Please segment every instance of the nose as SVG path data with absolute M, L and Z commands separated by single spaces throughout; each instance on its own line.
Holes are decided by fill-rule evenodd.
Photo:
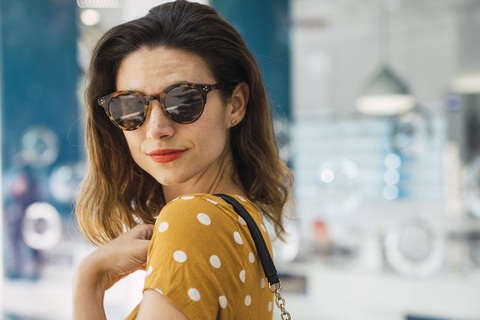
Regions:
M 174 122 L 169 119 L 162 108 L 158 100 L 150 100 L 150 110 L 145 121 L 144 125 L 147 125 L 147 137 L 156 140 L 161 139 L 165 139 L 173 136 L 174 132 Z

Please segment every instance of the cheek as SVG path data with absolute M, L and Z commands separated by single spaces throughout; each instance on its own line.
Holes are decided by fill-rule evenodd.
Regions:
M 203 151 L 215 152 L 216 154 L 218 149 L 223 149 L 225 145 L 227 136 L 227 127 L 226 127 L 221 113 L 217 113 L 215 117 L 211 116 L 205 117 L 205 121 L 195 130 L 196 134 L 197 140 L 201 141 Z
M 141 144 L 139 140 L 138 133 L 138 129 L 134 131 L 125 131 L 123 132 L 129 149 L 132 156 L 135 160 L 138 157 L 141 152 L 140 148 Z
M 201 145 L 200 152 L 205 159 L 209 159 L 208 161 L 219 158 L 225 150 L 227 146 L 228 141 L 227 140 L 227 135 L 226 131 L 221 125 L 217 124 L 214 128 L 213 126 L 206 130 L 202 137 L 202 141 Z

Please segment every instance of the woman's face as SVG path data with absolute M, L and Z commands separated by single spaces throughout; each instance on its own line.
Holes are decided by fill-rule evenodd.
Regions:
M 227 145 L 228 139 L 228 131 L 232 120 L 229 104 L 223 105 L 219 90 L 214 90 L 208 93 L 204 112 L 198 120 L 190 124 L 179 124 L 174 122 L 165 114 L 158 101 L 154 100 L 150 102 L 150 111 L 144 124 L 139 128 L 133 131 L 123 131 L 132 156 L 136 163 L 164 186 L 169 186 L 185 184 L 192 186 L 196 184 L 207 175 L 214 174 L 230 151 Z M 212 76 L 201 58 L 193 54 L 177 50 L 159 47 L 154 49 L 142 48 L 126 57 L 120 65 L 116 82 L 116 91 L 124 90 L 139 91 L 146 95 L 159 94 L 171 85 L 184 82 L 204 84 L 215 84 L 216 80 Z

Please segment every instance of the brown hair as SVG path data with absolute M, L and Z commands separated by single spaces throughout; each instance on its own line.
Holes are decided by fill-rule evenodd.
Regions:
M 284 217 L 283 208 L 292 197 L 293 174 L 279 157 L 270 110 L 262 78 L 255 59 L 238 32 L 211 7 L 185 1 L 176 1 L 152 8 L 146 16 L 117 26 L 105 33 L 96 46 L 92 54 L 89 72 L 89 82 L 86 92 L 87 115 L 86 124 L 86 139 L 88 155 L 88 169 L 77 201 L 76 214 L 82 232 L 89 242 L 99 245 L 115 238 L 123 232 L 124 224 L 128 230 L 139 223 L 154 223 L 156 217 L 165 204 L 162 186 L 134 162 L 122 132 L 112 124 L 102 108 L 98 106 L 97 99 L 116 90 L 116 79 L 119 66 L 125 57 L 143 47 L 151 48 L 162 47 L 185 51 L 201 57 L 217 82 L 237 82 L 244 81 L 249 85 L 250 95 L 244 119 L 236 126 L 231 129 L 230 142 L 236 169 L 241 183 L 250 199 L 261 209 L 267 220 L 274 226 L 276 234 L 281 238 L 285 231 L 283 224 Z M 233 89 L 222 91 L 224 98 L 229 99 Z

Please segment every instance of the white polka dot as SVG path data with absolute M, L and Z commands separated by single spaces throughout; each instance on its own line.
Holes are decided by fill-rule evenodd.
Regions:
M 246 225 L 246 223 L 244 219 L 240 216 L 239 215 L 239 220 L 242 225 Z
M 227 304 L 227 300 L 225 296 L 220 296 L 219 299 L 219 303 L 221 307 L 222 308 L 226 308 Z
M 246 202 L 246 199 L 240 196 L 236 195 L 237 198 L 244 202 Z
M 163 222 L 159 225 L 158 230 L 158 231 L 162 233 L 163 232 L 167 230 L 169 226 L 170 225 L 166 222 Z
M 240 280 L 244 283 L 245 283 L 245 270 L 242 270 L 239 275 L 240 276 Z
M 153 269 L 153 268 L 154 267 L 150 266 L 147 271 L 146 274 L 146 276 L 148 276 L 152 273 Z
M 210 225 L 211 221 L 208 215 L 207 215 L 203 213 L 199 213 L 197 216 L 197 218 L 202 224 L 206 225 Z
M 178 197 L 174 199 L 173 198 L 172 202 L 178 200 L 180 198 Z
M 255 260 L 254 256 L 252 252 L 250 252 L 249 255 L 249 260 L 252 264 Z
M 205 199 L 209 202 L 210 202 L 215 205 L 218 203 L 210 199 Z
M 188 290 L 188 296 L 189 296 L 191 300 L 195 301 L 199 301 L 200 299 L 200 294 L 198 290 L 194 288 L 192 288 Z
M 185 262 L 187 259 L 187 255 L 182 251 L 175 251 L 173 255 L 174 260 L 181 263 Z
M 243 244 L 242 238 L 241 237 L 239 233 L 238 232 L 234 232 L 234 238 L 237 243 L 241 245 L 242 244 Z
M 264 225 L 262 224 L 261 223 L 261 227 L 264 232 L 268 232 L 267 231 Z
M 213 267 L 218 269 L 219 267 L 220 269 L 221 263 L 221 262 L 218 256 L 214 255 L 213 254 L 210 258 L 210 262 Z
M 245 298 L 245 305 L 248 306 L 251 304 L 251 298 L 248 294 Z
M 182 197 L 181 198 L 181 199 L 186 200 L 190 200 L 195 198 L 195 196 L 184 196 Z
M 273 305 L 271 301 L 268 303 L 268 311 L 272 311 L 272 307 Z
M 159 289 L 155 288 L 156 291 L 163 295 L 163 292 Z
M 265 281 L 263 277 L 260 282 L 260 285 L 262 289 L 265 287 Z

